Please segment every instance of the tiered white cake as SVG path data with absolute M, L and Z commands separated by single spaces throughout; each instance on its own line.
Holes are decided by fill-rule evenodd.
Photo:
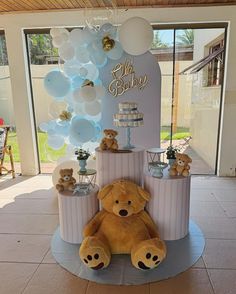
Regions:
M 124 103 L 119 103 L 119 113 L 114 115 L 113 117 L 114 125 L 118 127 L 138 127 L 143 125 L 143 113 L 138 112 L 137 105 L 137 103 L 133 102 L 122 102 Z

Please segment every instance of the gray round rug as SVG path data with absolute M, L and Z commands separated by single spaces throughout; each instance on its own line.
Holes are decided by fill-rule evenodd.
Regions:
M 167 249 L 167 258 L 155 269 L 147 271 L 138 270 L 132 266 L 129 255 L 113 255 L 111 262 L 108 268 L 97 271 L 88 268 L 82 263 L 78 254 L 79 245 L 71 244 L 62 240 L 60 236 L 59 227 L 55 232 L 52 239 L 51 246 L 52 253 L 57 262 L 64 268 L 73 274 L 83 279 L 85 279 L 99 283 L 105 284 L 122 285 L 136 285 L 163 280 L 175 276 L 191 267 L 201 256 L 203 252 L 205 244 L 205 239 L 198 225 L 192 221 L 190 221 L 189 233 L 185 238 L 175 241 L 166 241 Z

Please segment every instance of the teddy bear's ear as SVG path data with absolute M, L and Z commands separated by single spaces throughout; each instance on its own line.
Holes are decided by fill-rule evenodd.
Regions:
M 70 169 L 71 173 L 73 173 L 73 168 Z
M 111 191 L 113 189 L 113 185 L 107 185 L 101 189 L 98 194 L 98 199 L 102 199 L 106 197 Z
M 147 201 L 151 200 L 150 199 L 150 194 L 146 191 L 140 187 L 139 186 L 137 187 L 139 195 Z
M 188 159 L 188 162 L 191 163 L 192 163 L 192 159 L 187 155 Z
M 114 136 L 117 136 L 118 134 L 119 133 L 115 130 L 113 130 Z

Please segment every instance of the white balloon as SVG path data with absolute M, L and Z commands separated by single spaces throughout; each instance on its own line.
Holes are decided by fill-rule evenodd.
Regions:
M 81 88 L 77 88 L 79 89 L 75 89 L 73 92 L 73 98 L 75 102 L 83 102 L 84 101 L 82 96 L 80 94 Z
M 84 45 L 83 34 L 83 30 L 81 29 L 74 29 L 70 32 L 70 36 L 69 37 L 71 42 L 75 47 Z
M 84 109 L 84 105 L 83 104 L 85 103 L 75 103 L 74 106 L 74 112 L 79 115 L 85 115 Z
M 106 88 L 105 90 L 104 86 L 100 85 L 96 85 L 98 86 L 95 86 L 96 95 L 97 99 L 101 98 L 105 96 Z
M 87 48 L 81 46 L 76 48 L 75 56 L 77 60 L 81 63 L 88 63 L 90 60 L 89 52 L 88 52 Z
M 52 136 L 48 136 L 48 140 L 47 142 L 49 146 L 50 147 L 55 150 L 58 150 L 63 147 L 64 143 L 64 138 L 62 136 L 58 135 L 50 135 Z
M 71 43 L 67 42 L 63 44 L 59 49 L 59 55 L 62 59 L 66 61 L 69 60 L 73 59 L 74 55 L 75 55 L 75 51 L 74 48 Z
M 50 35 L 53 37 L 60 35 L 61 31 L 61 29 L 59 28 L 51 28 L 50 31 Z
M 83 77 L 81 78 L 86 79 L 88 72 L 88 70 L 84 67 L 80 67 L 79 69 L 79 73 L 80 77 Z
M 52 118 L 57 118 L 55 119 L 59 118 L 59 115 L 63 112 L 61 111 L 66 110 L 66 106 L 67 106 L 66 102 L 62 101 L 55 101 L 55 100 L 51 102 L 49 106 L 49 113 Z
M 101 111 L 101 106 L 100 102 L 96 101 L 89 103 L 85 103 L 84 109 L 87 114 L 91 116 L 95 116 L 99 114 Z
M 57 35 L 54 37 L 53 38 L 52 42 L 53 46 L 58 48 L 62 46 L 66 41 L 67 43 L 68 38 L 68 34 L 64 32 L 65 33 L 62 33 L 58 35 Z
M 73 77 L 78 76 L 79 72 L 79 70 L 80 64 L 73 59 L 71 60 L 69 60 L 64 63 L 64 73 L 69 77 Z
M 80 90 L 80 95 L 86 103 L 87 102 L 91 102 L 95 100 L 96 98 L 96 92 L 94 87 L 92 86 L 83 86 Z
M 120 26 L 119 33 L 119 40 L 123 48 L 128 54 L 135 55 L 139 55 L 143 54 L 149 50 L 151 46 L 153 39 L 153 31 L 152 27 L 148 21 L 140 17 L 132 17 L 126 21 Z

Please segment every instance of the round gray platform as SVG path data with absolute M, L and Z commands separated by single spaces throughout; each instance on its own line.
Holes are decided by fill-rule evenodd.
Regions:
M 199 227 L 192 221 L 190 221 L 189 233 L 185 238 L 175 241 L 166 241 L 167 249 L 167 258 L 155 269 L 147 271 L 138 270 L 132 266 L 129 255 L 113 255 L 112 258 L 111 263 L 108 268 L 96 271 L 89 269 L 82 263 L 78 254 L 79 245 L 71 244 L 63 241 L 60 236 L 59 227 L 55 232 L 52 239 L 51 246 L 52 253 L 57 262 L 64 268 L 73 274 L 83 279 L 85 279 L 99 283 L 105 284 L 124 285 L 135 285 L 158 281 L 172 277 L 188 269 L 201 257 L 205 244 L 205 239 Z

